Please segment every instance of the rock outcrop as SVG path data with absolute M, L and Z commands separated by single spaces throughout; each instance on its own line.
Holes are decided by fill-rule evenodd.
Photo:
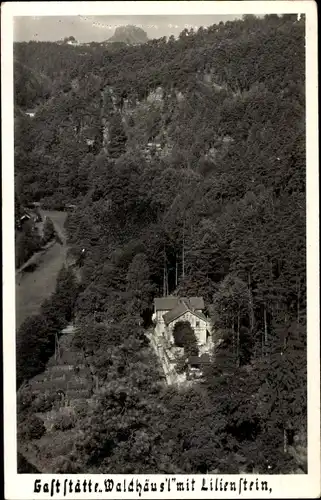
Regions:
M 128 45 L 136 45 L 148 42 L 148 37 L 146 32 L 141 28 L 136 26 L 130 25 L 125 26 L 120 26 L 115 29 L 114 35 L 107 40 L 106 43 L 111 43 L 116 42 L 125 43 Z

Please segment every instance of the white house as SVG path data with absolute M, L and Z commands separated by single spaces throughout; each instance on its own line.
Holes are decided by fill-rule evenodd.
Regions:
M 76 40 L 68 40 L 67 43 L 69 45 L 75 46 L 79 46 L 81 44 Z
M 173 331 L 176 323 L 182 321 L 188 321 L 193 329 L 199 346 L 203 346 L 208 344 L 210 335 L 209 330 L 209 324 L 207 319 L 203 312 L 204 308 L 204 303 L 203 298 L 199 297 L 182 298 L 178 297 L 168 296 L 169 297 L 155 298 L 154 303 L 154 310 L 153 319 L 156 323 L 155 332 L 157 337 L 161 337 L 171 345 L 174 345 Z

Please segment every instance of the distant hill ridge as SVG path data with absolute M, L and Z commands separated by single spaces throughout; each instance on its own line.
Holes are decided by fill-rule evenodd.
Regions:
M 114 34 L 104 43 L 122 42 L 130 45 L 146 43 L 148 39 L 147 33 L 141 28 L 133 25 L 129 25 L 125 26 L 120 26 L 116 28 Z

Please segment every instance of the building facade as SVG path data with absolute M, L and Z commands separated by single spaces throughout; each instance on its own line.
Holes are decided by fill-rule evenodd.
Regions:
M 210 329 L 208 320 L 202 311 L 205 309 L 203 298 L 199 297 L 192 297 L 188 298 L 184 297 L 170 297 L 156 298 L 154 302 L 154 310 L 153 319 L 155 323 L 155 333 L 157 337 L 163 338 L 167 342 L 169 346 L 174 345 L 173 331 L 177 322 L 188 321 L 193 329 L 199 346 L 208 345 L 210 334 Z
M 194 331 L 197 341 L 199 346 L 206 344 L 208 339 L 207 325 L 207 321 L 205 316 L 191 311 L 187 311 L 175 319 L 171 321 L 167 324 L 165 322 L 165 333 L 166 337 L 170 344 L 174 344 L 174 340 L 173 333 L 176 323 L 181 322 L 189 322 Z

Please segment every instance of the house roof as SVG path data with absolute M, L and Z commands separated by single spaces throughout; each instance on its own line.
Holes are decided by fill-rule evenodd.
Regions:
M 191 365 L 198 366 L 200 365 L 202 361 L 201 361 L 200 357 L 196 356 L 190 356 L 188 359 L 188 364 Z
M 20 220 L 27 219 L 25 218 L 30 219 L 31 217 L 31 215 L 25 212 L 20 218 Z
M 185 313 L 189 311 L 189 309 L 188 304 L 184 301 L 180 302 L 182 303 L 178 303 L 178 305 L 171 310 L 164 314 L 163 317 L 164 321 L 167 325 Z
M 164 310 L 169 311 L 174 308 L 175 308 L 178 302 L 179 298 L 177 297 L 171 296 L 167 296 L 169 297 L 155 298 L 154 301 L 155 309 L 158 310 Z
M 200 356 L 190 356 L 188 359 L 188 364 L 196 366 L 207 364 L 211 363 L 210 362 L 210 358 L 207 353 L 206 355 L 205 353 Z
M 204 301 L 202 297 L 191 297 L 188 299 L 183 299 L 189 301 L 190 307 L 192 309 L 198 309 L 203 310 L 205 306 L 204 305 Z
M 182 301 L 188 303 L 188 307 L 191 309 L 196 309 L 200 310 L 204 309 L 204 301 L 202 297 L 192 297 L 188 298 L 184 297 L 181 298 L 176 296 L 167 296 L 169 297 L 155 298 L 154 300 L 155 310 L 164 310 L 169 311 L 173 309 Z
M 162 316 L 164 320 L 167 325 L 187 312 L 189 312 L 194 315 L 206 322 L 207 321 L 205 315 L 201 312 L 196 311 L 190 306 L 190 302 L 186 299 L 181 299 L 181 300 L 175 308 L 169 311 Z
M 191 311 L 193 314 L 202 320 L 206 322 L 207 322 L 207 319 L 205 315 L 201 312 L 195 311 Z

